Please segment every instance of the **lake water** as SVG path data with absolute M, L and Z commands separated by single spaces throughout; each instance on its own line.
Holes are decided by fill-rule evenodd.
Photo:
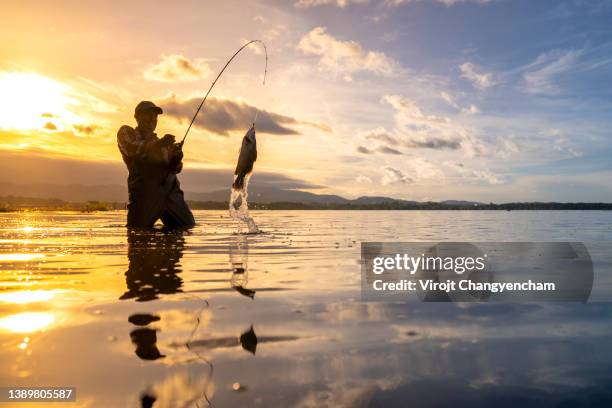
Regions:
M 124 212 L 0 214 L 0 386 L 71 386 L 77 389 L 77 403 L 53 403 L 53 407 L 138 407 L 154 400 L 153 407 L 216 406 L 220 407 L 451 406 L 547 407 L 612 406 L 612 303 L 599 302 L 583 304 L 367 303 L 360 300 L 360 241 L 584 241 L 593 243 L 598 299 L 612 298 L 612 211 L 253 211 L 252 215 L 265 234 L 241 236 L 226 211 L 196 211 L 197 227 L 186 233 L 127 233 Z

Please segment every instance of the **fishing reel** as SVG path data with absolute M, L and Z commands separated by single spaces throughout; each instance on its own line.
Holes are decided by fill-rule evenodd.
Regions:
M 181 152 L 181 154 L 182 156 L 182 152 L 183 142 L 177 142 L 169 146 L 169 151 L 171 154 Z
M 170 163 L 170 168 L 172 172 L 177 173 L 181 173 L 183 165 L 182 162 L 184 155 L 182 150 L 183 142 L 178 142 L 172 144 L 168 146 L 168 155 Z

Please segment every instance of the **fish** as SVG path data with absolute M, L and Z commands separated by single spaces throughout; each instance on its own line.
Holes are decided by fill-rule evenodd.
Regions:
M 257 291 L 246 288 L 241 285 L 235 285 L 237 286 L 232 286 L 232 288 L 242 295 L 249 297 L 253 300 L 256 293 L 256 292 Z
M 234 174 L 237 175 L 232 187 L 237 190 L 242 190 L 244 187 L 244 182 L 245 176 L 251 173 L 253 169 L 253 165 L 257 158 L 256 135 L 254 124 L 247 132 L 243 138 L 236 168 Z

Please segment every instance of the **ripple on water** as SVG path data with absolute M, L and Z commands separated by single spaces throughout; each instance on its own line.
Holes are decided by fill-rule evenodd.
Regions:
M 60 384 L 77 386 L 79 402 L 74 406 L 134 406 L 153 399 L 158 407 L 176 404 L 207 406 L 207 400 L 218 406 L 321 406 L 398 405 L 412 392 L 425 391 L 432 406 L 455 399 L 458 407 L 502 397 L 512 400 L 538 394 L 539 401 L 601 396 L 612 382 L 610 371 L 612 328 L 609 324 L 612 310 L 607 304 L 517 305 L 399 304 L 364 303 L 360 301 L 360 241 L 427 241 L 456 239 L 477 241 L 576 240 L 604 242 L 593 250 L 596 264 L 604 269 L 611 265 L 612 215 L 607 212 L 344 211 L 251 211 L 264 233 L 252 235 L 236 234 L 236 223 L 223 211 L 197 211 L 198 226 L 187 232 L 128 232 L 124 226 L 125 212 L 0 214 L 0 366 L 0 383 L 21 386 Z M 612 280 L 606 276 L 599 283 L 612 294 Z

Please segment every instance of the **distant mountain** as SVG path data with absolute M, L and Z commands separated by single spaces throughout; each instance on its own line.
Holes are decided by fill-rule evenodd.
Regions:
M 451 206 L 472 206 L 483 205 L 483 203 L 479 202 L 468 201 L 456 200 L 444 200 L 446 201 L 442 201 L 439 203 Z
M 381 196 L 363 196 L 353 200 L 334 195 L 318 194 L 296 190 L 267 187 L 254 187 L 249 193 L 249 199 L 253 209 L 284 210 L 460 210 L 502 210 L 506 211 L 523 210 L 612 210 L 612 203 L 568 203 L 546 202 L 520 202 L 497 204 L 468 201 L 450 200 L 439 202 L 422 202 L 402 200 Z M 20 185 L 8 183 L 0 183 L 0 212 L 10 211 L 27 208 L 93 211 L 124 209 L 127 196 L 127 187 L 118 185 L 52 185 L 42 184 Z M 226 209 L 230 193 L 229 189 L 210 192 L 185 192 L 192 209 Z
M 0 183 L 0 196 L 14 196 L 49 199 L 59 199 L 72 202 L 102 201 L 113 202 L 123 202 L 127 201 L 127 187 L 115 184 L 111 185 L 93 185 L 71 184 L 24 184 Z
M 262 203 L 281 202 L 304 203 L 333 204 L 343 204 L 348 203 L 352 201 L 336 195 L 315 194 L 303 191 L 282 189 L 270 187 L 261 187 L 253 186 L 249 191 L 249 201 Z M 211 192 L 200 193 L 188 192 L 186 194 L 187 199 L 195 201 L 206 201 L 223 202 L 228 201 L 230 194 L 230 188 L 226 190 L 219 190 Z
M 43 199 L 58 199 L 70 202 L 102 201 L 107 202 L 127 202 L 127 187 L 118 185 L 46 184 L 33 184 L 23 185 L 8 183 L 0 183 L 0 196 L 13 196 Z M 265 204 L 276 202 L 313 204 L 320 204 L 387 205 L 405 205 L 415 204 L 419 202 L 396 199 L 382 196 L 363 196 L 352 200 L 337 195 L 319 194 L 304 191 L 252 185 L 249 191 L 249 201 Z M 188 200 L 205 202 L 228 202 L 230 192 L 229 188 L 208 192 L 186 192 L 185 195 Z M 467 206 L 481 203 L 467 201 L 448 200 L 441 203 L 447 205 Z
M 395 199 L 389 197 L 377 196 L 362 196 L 354 200 L 350 200 L 352 204 L 367 205 L 387 204 L 394 203 L 411 204 L 418 203 L 415 201 L 410 201 Z

